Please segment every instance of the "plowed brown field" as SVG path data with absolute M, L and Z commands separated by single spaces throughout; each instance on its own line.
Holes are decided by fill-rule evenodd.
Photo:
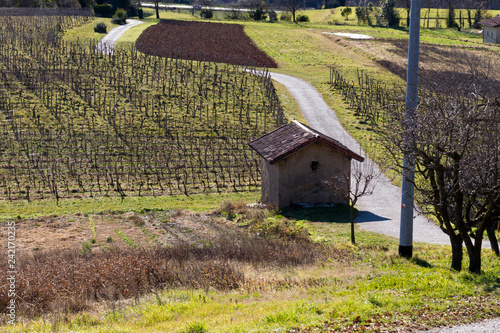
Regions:
M 172 20 L 161 20 L 158 24 L 150 27 L 143 32 L 136 42 L 137 49 L 143 53 L 167 57 L 174 56 L 181 59 L 229 63 L 235 65 L 274 68 L 278 67 L 277 63 L 263 51 L 259 49 L 245 33 L 242 25 L 217 23 L 180 21 Z

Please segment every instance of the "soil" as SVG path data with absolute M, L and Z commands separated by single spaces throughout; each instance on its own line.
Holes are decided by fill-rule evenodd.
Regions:
M 173 20 L 161 20 L 158 24 L 150 27 L 143 32 L 136 42 L 137 49 L 143 53 L 168 57 L 173 55 L 181 59 L 228 63 L 234 65 L 258 67 L 277 68 L 277 63 L 263 51 L 259 49 L 245 33 L 243 25 L 216 23 L 179 21 Z
M 83 244 L 95 238 L 95 243 L 90 243 L 93 252 L 112 247 L 129 247 L 132 243 L 127 243 L 119 234 L 124 235 L 137 246 L 146 248 L 158 245 L 164 245 L 168 246 L 185 243 L 202 246 L 217 238 L 222 234 L 244 232 L 234 224 L 220 217 L 216 214 L 199 214 L 181 210 L 172 211 L 153 211 L 139 214 L 133 211 L 124 213 L 109 213 L 85 215 L 77 213 L 69 215 L 40 217 L 29 219 L 15 220 L 16 234 L 16 252 L 25 254 L 37 251 L 47 251 L 59 249 L 83 249 Z M 0 253 L 7 253 L 7 233 L 0 233 Z M 92 230 L 94 225 L 95 235 Z

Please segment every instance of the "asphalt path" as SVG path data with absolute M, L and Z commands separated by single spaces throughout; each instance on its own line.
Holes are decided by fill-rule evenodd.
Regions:
M 144 23 L 143 21 L 135 20 L 131 19 L 127 19 L 127 24 L 116 27 L 109 31 L 99 42 L 96 47 L 96 51 L 107 54 L 112 54 L 116 43 L 119 38 L 130 28 L 137 25 Z

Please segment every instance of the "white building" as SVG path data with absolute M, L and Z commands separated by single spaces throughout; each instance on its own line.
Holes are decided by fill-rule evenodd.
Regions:
M 483 20 L 479 22 L 478 23 L 484 26 L 483 33 L 483 42 L 486 43 L 500 44 L 500 16 L 496 15 L 498 16 L 496 16 L 492 18 Z

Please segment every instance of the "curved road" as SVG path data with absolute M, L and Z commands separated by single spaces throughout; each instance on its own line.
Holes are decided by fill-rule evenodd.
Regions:
M 131 19 L 127 19 L 127 24 L 116 27 L 109 31 L 98 43 L 96 47 L 96 52 L 99 52 L 107 54 L 112 54 L 116 43 L 119 38 L 130 28 L 137 25 L 144 23 L 143 21 L 135 20 Z

